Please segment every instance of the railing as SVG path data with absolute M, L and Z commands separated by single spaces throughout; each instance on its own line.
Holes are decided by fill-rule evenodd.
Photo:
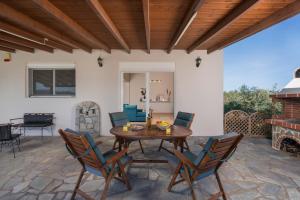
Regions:
M 249 114 L 243 111 L 239 110 L 233 110 L 231 111 L 226 113 L 224 119 L 224 129 L 226 133 L 231 132 L 235 132 L 246 135 L 253 136 L 266 136 L 270 131 L 270 126 L 264 122 L 266 118 L 263 114 L 257 112 L 255 113 L 251 113 Z

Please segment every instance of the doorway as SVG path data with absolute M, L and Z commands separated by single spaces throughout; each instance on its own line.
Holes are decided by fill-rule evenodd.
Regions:
M 173 123 L 175 102 L 174 96 L 175 90 L 175 64 L 171 62 L 119 62 L 120 78 L 120 110 L 124 111 L 124 104 L 136 104 L 138 108 L 143 110 L 148 117 L 148 114 L 152 114 L 153 122 L 161 120 L 167 121 Z

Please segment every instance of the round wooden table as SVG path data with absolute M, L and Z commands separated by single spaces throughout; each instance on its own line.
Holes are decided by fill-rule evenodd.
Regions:
M 163 131 L 158 128 L 154 125 L 149 129 L 148 130 L 145 126 L 145 129 L 137 131 L 133 130 L 124 131 L 123 132 L 123 127 L 115 127 L 110 130 L 110 133 L 116 136 L 116 138 L 119 143 L 119 151 L 121 151 L 123 146 L 128 147 L 130 143 L 134 140 L 148 140 L 159 139 L 172 140 L 174 144 L 174 148 L 177 149 L 179 146 L 181 150 L 183 153 L 183 148 L 184 142 L 188 136 L 189 136 L 193 133 L 190 129 L 180 126 L 171 125 L 171 133 L 166 135 L 166 131 Z M 168 161 L 164 160 L 133 160 L 133 162 L 146 163 L 144 162 L 150 163 L 148 162 L 155 163 L 165 163 Z

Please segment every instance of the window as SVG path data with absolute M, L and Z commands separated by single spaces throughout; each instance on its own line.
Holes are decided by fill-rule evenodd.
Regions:
M 40 96 L 75 96 L 75 90 L 76 86 L 75 81 L 75 69 L 48 69 L 40 68 L 42 69 L 36 68 L 29 68 L 28 73 L 29 93 L 29 97 Z

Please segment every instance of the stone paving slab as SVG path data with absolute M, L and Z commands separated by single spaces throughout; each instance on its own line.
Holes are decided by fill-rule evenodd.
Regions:
M 60 137 L 45 137 L 42 141 L 40 137 L 26 137 L 21 140 L 21 152 L 17 152 L 15 160 L 9 149 L 4 149 L 0 154 L 0 200 L 66 200 L 70 199 L 75 184 L 80 171 L 80 164 L 68 154 Z M 300 159 L 288 153 L 276 151 L 271 148 L 271 141 L 263 138 L 244 138 L 235 154 L 230 161 L 224 164 L 220 171 L 220 176 L 224 186 L 228 199 L 233 200 L 271 199 L 280 200 L 300 200 Z M 117 181 L 113 181 L 110 187 L 107 199 L 129 200 L 142 199 L 154 199 L 187 200 L 191 199 L 191 195 L 186 183 L 182 183 L 175 186 L 171 192 L 167 192 L 167 188 L 177 161 L 173 155 L 169 154 L 164 151 L 158 153 L 159 140 L 152 141 L 142 141 L 145 152 L 144 156 L 140 151 L 138 144 L 133 143 L 130 147 L 129 153 L 136 158 L 153 158 L 168 159 L 170 164 L 133 164 L 126 169 L 132 186 L 132 190 L 128 192 L 126 187 L 121 183 Z M 85 191 L 92 196 L 99 198 L 104 186 L 104 178 L 86 174 L 82 183 L 81 189 Z M 218 192 L 217 184 L 214 177 L 208 177 L 194 184 L 195 191 L 198 199 L 208 199 L 211 194 Z M 189 142 L 193 153 L 200 153 L 199 141 L 206 142 L 206 138 L 194 137 L 190 137 Z M 100 147 L 102 151 L 109 150 L 112 146 L 114 137 L 103 137 L 99 138 L 104 142 Z M 80 195 L 75 198 L 81 200 Z

